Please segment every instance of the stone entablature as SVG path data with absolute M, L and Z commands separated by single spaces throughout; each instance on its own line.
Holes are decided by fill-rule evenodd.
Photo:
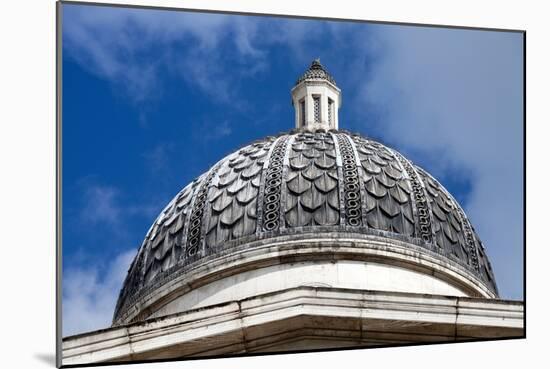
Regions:
M 135 361 L 200 356 L 212 356 L 251 353 L 259 353 L 345 347 L 363 347 L 412 343 L 453 342 L 476 339 L 524 337 L 524 307 L 522 302 L 477 298 L 344 289 L 321 287 L 299 287 L 183 312 L 171 315 L 75 336 L 63 338 L 63 365 Z

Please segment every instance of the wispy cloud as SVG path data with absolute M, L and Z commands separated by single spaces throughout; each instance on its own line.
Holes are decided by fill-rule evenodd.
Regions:
M 155 10 L 125 9 L 64 5 L 64 49 L 67 54 L 88 70 L 122 87 L 133 101 L 140 103 L 160 96 L 162 88 L 159 78 L 159 69 L 163 68 L 172 72 L 214 98 L 227 102 L 230 95 L 230 86 L 239 79 L 234 73 L 227 73 L 226 66 L 219 61 L 223 59 L 220 49 L 222 41 L 231 44 L 239 63 L 248 65 L 243 71 L 259 70 L 266 55 L 254 45 L 257 34 L 257 25 L 254 19 L 237 17 L 219 14 L 203 14 Z M 188 47 L 180 47 L 188 41 Z M 156 53 L 151 53 L 153 47 Z
M 137 251 L 129 250 L 119 254 L 105 266 L 93 265 L 82 268 L 68 268 L 63 275 L 63 294 L 62 298 L 63 316 L 63 336 L 76 334 L 111 326 L 112 316 L 119 292 L 131 262 Z
M 83 192 L 83 201 L 84 205 L 81 210 L 81 220 L 87 224 L 97 225 L 101 223 L 116 226 L 120 224 L 120 218 L 122 210 L 117 201 L 118 191 L 113 187 L 94 184 L 92 185 L 86 186 Z
M 170 156 L 174 153 L 176 145 L 172 142 L 163 142 L 158 144 L 151 149 L 148 150 L 143 153 L 143 157 L 146 165 L 151 172 L 151 173 L 156 175 L 163 174 L 168 174 L 170 167 Z
M 125 224 L 133 217 L 153 217 L 158 210 L 158 206 L 149 202 L 139 202 L 133 203 L 123 196 L 118 188 L 114 186 L 97 183 L 88 178 L 81 181 L 80 185 L 82 189 L 82 193 L 81 206 L 79 210 L 79 215 L 80 225 L 90 229 L 93 227 L 99 227 L 102 233 L 111 232 L 114 230 L 118 233 L 122 232 L 125 228 Z M 157 153 L 157 157 L 150 158 L 157 161 L 156 165 L 163 162 L 162 153 Z
M 225 120 L 220 123 L 212 127 L 212 129 L 207 132 L 202 132 L 198 129 L 197 132 L 201 132 L 200 139 L 203 141 L 215 141 L 226 137 L 232 134 L 233 131 L 230 122 L 227 120 Z

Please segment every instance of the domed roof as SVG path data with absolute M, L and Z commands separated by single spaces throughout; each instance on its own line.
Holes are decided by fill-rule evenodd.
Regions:
M 323 79 L 328 81 L 335 85 L 337 85 L 333 77 L 329 73 L 322 65 L 319 59 L 315 59 L 311 64 L 309 68 L 304 73 L 296 82 L 296 85 L 306 80 L 310 80 Z
M 204 258 L 255 240 L 268 240 L 281 235 L 309 233 L 323 231 L 375 235 L 416 245 L 431 252 L 447 262 L 457 264 L 479 279 L 488 289 L 496 293 L 495 280 L 482 243 L 456 200 L 430 175 L 397 152 L 373 140 L 345 132 L 336 130 L 329 132 L 293 132 L 263 139 L 246 146 L 222 159 L 209 170 L 186 186 L 162 211 L 147 234 L 130 268 L 119 297 L 114 316 L 115 321 L 139 297 L 200 262 Z

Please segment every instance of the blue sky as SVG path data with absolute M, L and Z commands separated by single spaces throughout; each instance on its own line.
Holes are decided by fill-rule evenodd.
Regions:
M 335 78 L 344 95 L 339 127 L 369 136 L 396 149 L 438 178 L 463 206 L 488 250 L 502 298 L 521 299 L 523 295 L 523 39 L 520 33 L 497 32 L 279 18 L 89 6 L 63 4 L 63 315 L 64 335 L 108 327 L 125 272 L 155 217 L 179 190 L 221 158 L 255 139 L 293 128 L 293 109 L 290 102 L 290 88 L 313 59 L 318 57 Z

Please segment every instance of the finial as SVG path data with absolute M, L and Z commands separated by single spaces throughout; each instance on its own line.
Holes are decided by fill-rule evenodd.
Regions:
M 322 69 L 322 65 L 320 61 L 320 60 L 319 56 L 318 58 L 314 59 L 311 64 L 311 69 Z

